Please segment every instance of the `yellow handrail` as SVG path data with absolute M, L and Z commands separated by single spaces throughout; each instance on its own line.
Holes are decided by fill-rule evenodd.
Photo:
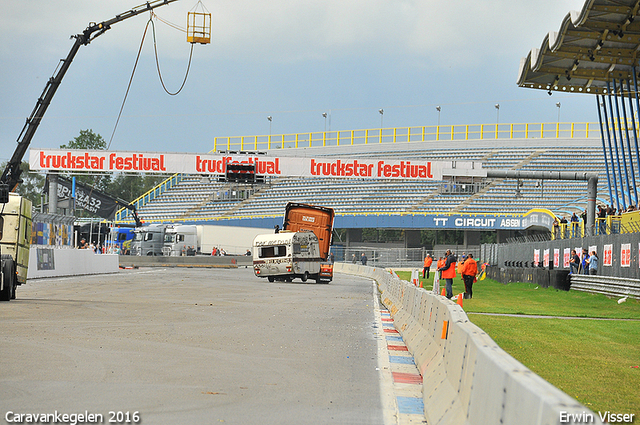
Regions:
M 276 146 L 282 149 L 288 148 L 354 145 L 359 144 L 416 142 L 458 140 L 515 139 L 535 139 L 582 138 L 580 139 L 600 138 L 600 132 L 590 131 L 590 126 L 594 123 L 517 123 L 425 126 L 347 130 L 270 135 L 215 137 L 213 151 L 224 150 L 245 150 L 249 148 L 256 150 L 263 150 L 270 149 Z

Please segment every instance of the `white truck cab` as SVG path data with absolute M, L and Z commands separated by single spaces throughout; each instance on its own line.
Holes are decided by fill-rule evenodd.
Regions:
M 295 278 L 299 278 L 304 282 L 311 278 L 321 282 L 320 270 L 322 261 L 318 239 L 313 231 L 301 231 L 297 232 L 281 231 L 281 233 L 260 235 L 256 236 L 253 243 L 253 263 L 255 276 L 266 277 L 271 282 L 276 281 L 291 281 Z
M 195 255 L 199 249 L 200 245 L 198 241 L 198 236 L 197 227 L 194 225 L 168 225 L 165 230 L 164 239 L 163 254 L 166 256 L 178 256 Z

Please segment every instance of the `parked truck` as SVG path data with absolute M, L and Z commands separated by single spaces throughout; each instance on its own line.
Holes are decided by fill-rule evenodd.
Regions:
M 8 301 L 16 298 L 16 286 L 26 283 L 29 259 L 29 252 L 31 237 L 32 202 L 14 193 L 10 193 L 8 202 L 1 205 L 2 211 L 0 215 L 0 250 L 1 256 L 0 301 Z
M 277 281 L 290 281 L 299 277 L 304 283 L 310 278 L 320 282 L 331 282 L 333 274 L 333 266 L 329 259 L 334 217 L 334 211 L 330 208 L 297 203 L 288 203 L 285 210 L 283 229 L 275 234 L 258 235 L 253 241 L 253 262 L 255 276 L 267 278 L 270 282 Z
M 165 229 L 166 225 L 162 224 L 150 224 L 150 225 L 134 229 L 134 238 L 131 244 L 131 254 L 141 256 L 159 256 L 164 255 L 162 251 L 164 244 Z
M 107 243 L 111 244 L 116 245 L 120 253 L 125 254 L 130 253 L 131 249 L 131 244 L 135 236 L 135 227 L 127 227 L 115 226 L 110 229 L 109 237 Z
M 200 251 L 201 244 L 200 239 L 201 232 L 198 232 L 198 227 L 194 225 L 168 225 L 165 230 L 164 238 L 163 255 L 168 256 L 173 256 L 194 255 Z

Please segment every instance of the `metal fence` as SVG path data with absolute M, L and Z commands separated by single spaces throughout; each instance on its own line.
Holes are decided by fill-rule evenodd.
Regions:
M 391 248 L 369 247 L 364 246 L 360 247 L 352 247 L 342 247 L 342 249 L 336 251 L 333 247 L 335 261 L 361 264 L 362 254 L 367 257 L 367 265 L 377 267 L 412 268 L 423 268 L 423 261 L 427 251 L 423 248 Z
M 545 252 L 548 256 L 548 261 L 552 265 L 544 267 L 565 270 L 569 270 L 564 258 L 565 250 L 575 250 L 580 255 L 583 248 L 596 252 L 599 258 L 597 275 L 634 279 L 640 279 L 640 233 L 627 233 L 623 234 L 606 235 L 560 240 L 550 240 L 546 241 L 502 244 L 486 244 L 481 246 L 481 260 L 493 266 L 502 267 L 531 267 L 537 251 L 539 262 L 544 262 Z

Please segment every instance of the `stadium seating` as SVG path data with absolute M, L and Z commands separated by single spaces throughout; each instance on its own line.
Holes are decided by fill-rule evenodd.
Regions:
M 146 221 L 194 220 L 203 221 L 225 217 L 246 217 L 281 216 L 287 202 L 293 201 L 321 205 L 334 208 L 337 214 L 367 213 L 382 214 L 481 213 L 524 213 L 533 208 L 547 208 L 563 216 L 585 209 L 587 183 L 583 181 L 546 181 L 503 179 L 487 180 L 483 189 L 475 193 L 448 193 L 443 187 L 456 183 L 439 181 L 381 180 L 282 177 L 269 180 L 266 184 L 251 186 L 210 181 L 199 176 L 183 176 L 180 181 L 140 207 L 139 214 Z M 590 172 L 599 174 L 598 196 L 601 203 L 609 202 L 605 167 L 601 147 L 594 140 L 580 147 L 558 146 L 542 140 L 540 146 L 512 147 L 496 147 L 487 142 L 484 146 L 450 150 L 446 145 L 424 147 L 418 143 L 406 143 L 401 146 L 373 151 L 366 145 L 350 149 L 348 156 L 423 159 L 437 161 L 479 161 L 487 169 L 518 169 L 532 171 L 555 171 Z M 338 156 L 346 154 L 338 149 L 318 151 L 317 155 Z M 295 149 L 290 149 L 287 155 L 295 155 Z

